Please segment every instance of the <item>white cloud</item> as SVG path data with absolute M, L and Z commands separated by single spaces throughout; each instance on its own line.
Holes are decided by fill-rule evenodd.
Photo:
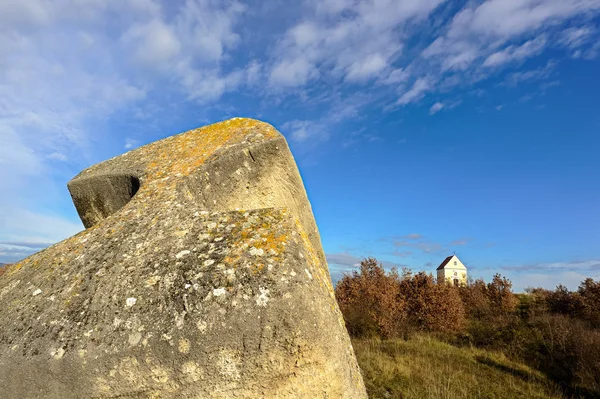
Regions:
M 275 90 L 279 85 L 287 87 L 300 87 L 305 85 L 312 79 L 333 77 L 356 83 L 362 83 L 387 71 L 388 78 L 391 63 L 402 53 L 403 39 L 399 32 L 400 27 L 409 21 L 417 21 L 429 15 L 443 0 L 408 1 L 376 0 L 366 1 L 337 1 L 317 2 L 309 1 L 307 5 L 310 11 L 300 23 L 288 29 L 282 41 L 278 44 L 271 67 L 270 83 Z
M 164 67 L 180 53 L 181 48 L 181 44 L 170 27 L 161 20 L 156 19 L 146 23 L 133 25 L 123 35 L 121 39 L 128 49 L 134 62 L 146 67 L 157 68 Z
M 576 27 L 567 29 L 560 34 L 559 43 L 569 48 L 573 49 L 577 48 L 581 46 L 591 39 L 596 32 L 595 28 L 588 26 L 581 27 Z
M 381 83 L 386 84 L 393 85 L 397 85 L 397 84 L 406 82 L 410 78 L 410 74 L 407 70 L 402 68 L 392 69 L 388 75 L 381 79 Z
M 509 85 L 515 86 L 521 83 L 528 81 L 533 81 L 550 78 L 556 66 L 556 62 L 551 60 L 543 67 L 538 68 L 530 70 L 519 72 L 515 72 L 508 75 L 505 82 Z
M 467 7 L 456 15 L 453 20 L 447 35 L 448 38 L 458 38 L 481 35 L 488 38 L 504 40 L 526 33 L 534 31 L 547 23 L 556 24 L 578 14 L 600 9 L 600 1 L 596 0 L 488 0 L 476 7 Z
M 486 78 L 493 71 L 482 71 L 480 67 L 502 67 L 514 61 L 523 61 L 532 56 L 538 54 L 551 44 L 548 36 L 555 28 L 577 16 L 598 12 L 600 8 L 600 0 L 489 0 L 479 3 L 470 3 L 454 16 L 443 34 L 434 40 L 421 54 L 429 75 L 436 69 L 440 75 L 451 72 L 456 73 L 453 78 L 455 84 L 466 84 Z
M 433 115 L 440 111 L 444 108 L 444 104 L 440 102 L 437 102 L 431 106 L 429 111 L 430 115 Z
M 69 161 L 65 154 L 58 152 L 53 152 L 48 155 L 47 158 L 50 159 L 63 162 Z
M 314 65 L 306 59 L 302 58 L 297 58 L 293 59 L 285 59 L 276 64 L 271 71 L 269 81 L 272 86 L 277 87 L 292 87 L 301 86 L 307 83 L 310 78 L 318 76 L 318 71 Z
M 136 140 L 128 137 L 125 139 L 125 143 L 124 147 L 126 150 L 130 150 L 138 146 L 139 143 L 138 140 Z
M 282 126 L 282 130 L 290 135 L 292 140 L 301 142 L 322 134 L 323 127 L 318 121 L 302 120 L 293 120 L 288 122 L 287 122 Z
M 432 87 L 432 84 L 428 78 L 419 78 L 412 85 L 411 89 L 402 94 L 400 98 L 396 101 L 398 105 L 405 105 L 419 100 L 424 97 L 426 92 L 430 91 Z
M 410 240 L 419 240 L 423 238 L 424 238 L 423 235 L 416 233 L 413 233 L 406 235 L 401 238 L 404 238 Z
M 543 273 L 526 273 L 513 276 L 513 285 L 516 289 L 517 292 L 522 291 L 526 288 L 531 287 L 535 288 L 540 287 L 548 289 L 553 289 L 561 284 L 572 290 L 576 290 L 582 281 L 589 277 L 599 280 L 600 278 L 600 273 L 584 274 L 574 271 L 553 271 L 555 272 Z
M 246 69 L 246 80 L 248 84 L 252 86 L 257 84 L 260 82 L 263 72 L 263 68 L 261 64 L 257 61 L 251 61 Z
M 374 54 L 361 61 L 356 61 L 348 67 L 345 79 L 349 81 L 362 81 L 376 76 L 387 67 L 387 63 L 384 57 L 379 54 Z
M 70 221 L 58 216 L 42 214 L 16 208 L 12 208 L 9 212 L 4 213 L 0 218 L 0 223 L 3 233 L 0 239 L 3 241 L 7 241 L 29 243 L 48 243 L 55 242 L 70 236 L 82 230 L 83 228 L 82 224 Z M 30 234 L 35 230 L 35 235 Z
M 213 1 L 199 1 L 187 0 L 184 7 L 180 11 L 176 18 L 176 31 L 187 52 L 200 62 L 211 62 L 220 61 L 224 56 L 226 50 L 235 48 L 240 39 L 239 34 L 234 31 L 234 27 L 245 8 L 244 4 L 234 1 L 217 2 Z
M 497 67 L 513 61 L 521 61 L 534 55 L 538 54 L 543 50 L 547 43 L 546 36 L 541 36 L 526 42 L 519 46 L 509 46 L 502 50 L 489 55 L 484 62 L 482 66 L 489 67 Z

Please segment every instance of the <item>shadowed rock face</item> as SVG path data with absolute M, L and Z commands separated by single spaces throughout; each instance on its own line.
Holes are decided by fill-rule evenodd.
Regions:
M 74 178 L 68 185 L 76 207 L 87 230 L 7 268 L 0 276 L 0 398 L 112 398 L 366 398 L 363 382 L 335 298 L 313 215 L 294 161 L 283 137 L 270 125 L 253 120 L 236 118 L 161 140 L 89 168 Z

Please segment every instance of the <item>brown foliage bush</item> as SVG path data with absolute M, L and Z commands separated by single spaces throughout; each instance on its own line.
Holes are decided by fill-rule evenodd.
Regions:
M 553 313 L 567 315 L 588 322 L 593 328 L 600 328 L 600 281 L 595 281 L 590 278 L 586 278 L 580 285 L 577 291 L 569 291 L 564 285 L 558 285 L 554 291 L 546 290 L 539 288 L 530 288 L 527 290 L 532 299 L 533 304 L 538 311 L 547 311 Z
M 579 309 L 580 317 L 590 323 L 596 328 L 600 328 L 600 281 L 595 282 L 592 278 L 588 278 L 580 284 L 577 293 L 579 296 Z
M 405 318 L 405 306 L 403 298 L 399 294 L 398 275 L 396 271 L 386 273 L 381 263 L 373 258 L 368 258 L 361 261 L 359 272 L 354 271 L 351 275 L 346 275 L 336 284 L 335 294 L 350 334 L 357 337 L 379 335 L 383 337 L 391 337 L 397 335 L 400 328 Z
M 470 318 L 482 319 L 490 315 L 491 309 L 487 286 L 485 282 L 481 279 L 470 281 L 465 285 L 459 287 L 459 292 L 464 305 L 465 311 Z
M 587 323 L 561 314 L 546 314 L 531 321 L 528 327 L 536 332 L 535 338 L 529 342 L 522 356 L 539 369 L 563 385 L 572 393 L 586 397 L 600 397 L 600 331 L 596 329 L 591 329 Z
M 427 331 L 438 332 L 450 332 L 459 331 L 464 327 L 465 321 L 465 314 L 464 307 L 459 294 L 458 288 L 444 283 L 437 284 L 432 276 L 422 272 L 415 275 L 405 273 L 400 283 L 400 292 L 406 304 L 407 316 L 411 326 Z
M 492 282 L 488 283 L 487 288 L 487 292 L 492 312 L 496 314 L 504 314 L 515 311 L 518 301 L 512 291 L 512 282 L 499 274 L 495 274 L 493 277 Z
M 437 284 L 432 276 L 424 273 L 413 274 L 406 269 L 401 279 L 396 270 L 386 273 L 382 265 L 375 258 L 368 258 L 361 261 L 360 270 L 345 276 L 337 283 L 335 293 L 349 332 L 352 336 L 359 337 L 378 335 L 382 337 L 388 337 L 404 335 L 413 329 L 444 333 L 460 331 L 465 325 L 465 313 L 463 304 L 457 287 L 444 284 Z

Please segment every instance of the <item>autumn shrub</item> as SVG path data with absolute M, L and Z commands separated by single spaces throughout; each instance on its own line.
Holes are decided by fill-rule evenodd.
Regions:
M 579 293 L 569 291 L 564 285 L 558 285 L 554 291 L 549 291 L 545 299 L 546 304 L 548 311 L 565 315 L 573 315 L 571 316 L 581 315 L 582 307 L 582 302 Z
M 582 319 L 588 322 L 593 326 L 600 329 L 600 281 L 595 281 L 590 278 L 586 278 L 580 285 L 577 292 L 579 299 L 579 314 Z
M 348 331 L 352 335 L 358 337 L 372 336 L 391 337 L 398 334 L 406 318 L 406 310 L 404 300 L 400 295 L 398 274 L 394 269 L 387 274 L 380 262 L 373 258 L 368 258 L 361 261 L 359 270 L 343 277 L 336 286 L 335 292 L 337 300 L 344 317 Z
M 531 321 L 530 327 L 536 334 L 522 354 L 524 359 L 572 392 L 585 397 L 600 397 L 600 331 L 589 327 L 588 323 L 565 315 L 557 314 L 546 314 Z
M 421 272 L 414 275 L 406 272 L 400 282 L 400 293 L 406 305 L 407 317 L 410 325 L 421 330 L 436 332 L 451 332 L 460 331 L 465 325 L 465 313 L 463 304 L 457 287 L 443 283 L 438 284 L 431 275 Z
M 546 290 L 539 288 L 528 288 L 527 291 L 536 305 L 539 313 L 545 311 L 556 314 L 567 315 L 579 319 L 588 323 L 595 328 L 600 328 L 600 281 L 595 281 L 591 278 L 586 278 L 580 285 L 577 291 L 569 291 L 564 285 L 558 285 L 554 291 Z
M 506 314 L 515 311 L 518 301 L 512 290 L 512 282 L 499 274 L 495 274 L 491 282 L 487 286 L 487 293 L 490 303 L 491 308 L 490 309 L 493 314 Z
M 459 287 L 459 293 L 466 313 L 469 318 L 481 319 L 490 315 L 491 311 L 491 307 L 486 283 L 481 278 L 474 281 L 469 280 L 467 284 Z

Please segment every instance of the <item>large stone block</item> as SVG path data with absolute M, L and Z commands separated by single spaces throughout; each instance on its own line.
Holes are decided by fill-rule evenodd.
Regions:
M 237 118 L 163 139 L 89 168 L 74 178 L 68 186 L 86 230 L 7 268 L 0 277 L 0 398 L 367 398 L 363 383 L 335 297 L 316 225 L 299 173 L 284 138 L 270 125 L 254 120 Z

